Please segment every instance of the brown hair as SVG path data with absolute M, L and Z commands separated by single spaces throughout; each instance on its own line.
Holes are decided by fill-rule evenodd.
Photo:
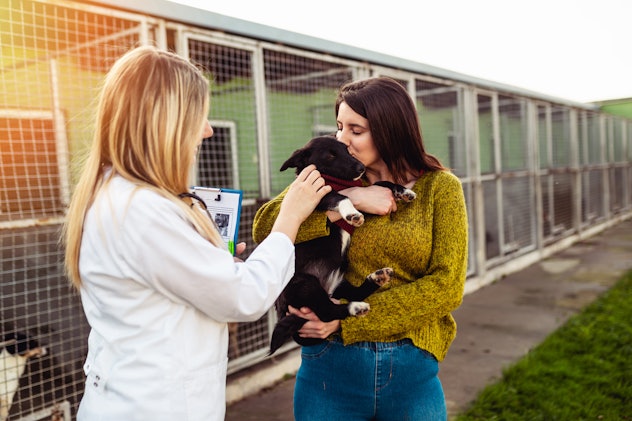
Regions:
M 345 84 L 340 89 L 336 100 L 335 111 L 337 117 L 340 104 L 344 102 L 354 111 L 368 120 L 373 141 L 378 152 L 388 167 L 396 182 L 404 184 L 407 180 L 410 172 L 417 173 L 424 171 L 437 171 L 446 169 L 436 157 L 426 152 L 423 142 L 419 120 L 413 100 L 401 84 L 389 77 L 375 77 Z

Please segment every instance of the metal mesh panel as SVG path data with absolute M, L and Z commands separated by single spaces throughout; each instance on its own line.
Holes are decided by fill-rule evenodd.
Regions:
M 605 216 L 603 204 L 604 191 L 603 186 L 603 170 L 591 170 L 582 174 L 582 221 L 585 223 L 593 223 Z
M 601 147 L 600 122 L 600 117 L 597 113 L 587 112 L 584 115 L 584 122 L 583 126 L 586 134 L 580 138 L 580 142 L 582 142 L 580 150 L 580 162 L 585 165 L 594 164 L 598 164 L 603 162 L 604 152 Z
M 626 197 L 625 188 L 625 178 L 626 168 L 610 168 L 609 173 L 610 181 L 610 211 L 617 213 L 621 211 L 624 207 L 624 202 Z
M 197 159 L 197 185 L 227 188 L 239 188 L 239 177 L 236 155 L 237 144 L 234 125 L 227 124 L 223 122 L 217 122 L 211 121 L 211 125 L 213 129 L 213 134 L 212 138 L 204 139 L 199 148 Z
M 613 151 L 613 158 L 614 162 L 625 162 L 625 149 L 624 126 L 624 122 L 619 118 L 614 118 L 614 128 Z
M 11 220 L 27 218 L 40 218 L 48 216 L 58 216 L 62 214 L 64 205 L 62 201 L 60 171 L 56 149 L 54 125 L 51 113 L 29 113 L 16 110 L 0 116 L 0 136 L 3 140 L 0 144 L 0 220 Z
M 626 143 L 627 157 L 626 161 L 631 162 L 632 162 L 632 122 L 628 122 L 626 126 L 627 142 L 623 142 Z M 632 177 L 628 179 L 632 182 Z
M 498 190 L 496 181 L 485 181 L 482 183 L 483 193 L 483 197 L 485 234 L 486 254 L 487 259 L 493 259 L 501 255 L 501 243 L 502 241 L 499 220 L 499 215 L 500 215 Z
M 625 173 L 627 176 L 627 184 L 625 183 L 623 184 L 626 191 L 626 199 L 625 208 L 628 209 L 628 210 L 632 208 L 632 189 L 631 189 L 627 187 L 632 187 L 632 166 L 628 166 L 626 170 L 625 169 Z
M 501 150 L 501 165 L 503 172 L 520 170 L 524 170 L 528 168 L 528 146 L 526 124 L 526 109 L 524 100 L 516 99 L 511 97 L 501 96 L 499 99 L 499 118 Z
M 504 235 L 502 247 L 503 254 L 508 254 L 534 244 L 534 211 L 533 191 L 528 177 L 503 179 L 502 187 L 503 213 L 503 225 Z
M 481 173 L 489 174 L 483 184 L 483 208 L 485 224 L 486 250 L 486 258 L 492 264 L 503 261 L 506 256 L 533 248 L 535 243 L 534 193 L 533 189 L 532 158 L 529 147 L 527 108 L 525 100 L 498 94 L 498 102 L 493 101 L 493 97 L 478 94 L 477 99 L 480 154 L 481 160 Z M 539 125 L 541 126 L 540 148 L 545 155 L 548 149 L 547 138 L 547 114 L 544 109 Z M 494 137 L 495 124 L 499 134 L 498 138 Z M 493 118 L 498 115 L 498 122 Z
M 1 284 L 0 327 L 0 387 L 2 403 L 0 412 L 7 412 L 12 420 L 30 414 L 56 414 L 66 416 L 70 405 L 75 413 L 84 383 L 82 365 L 85 357 L 88 329 L 78 297 L 71 289 L 63 271 L 63 252 L 59 247 L 60 225 L 71 190 L 71 154 L 78 157 L 89 141 L 93 102 L 100 80 L 116 58 L 139 40 L 138 22 L 67 6 L 60 2 L 52 4 L 29 0 L 9 1 L 0 4 L 0 43 L 2 47 L 0 113 L 0 280 Z
M 551 120 L 552 142 L 551 149 L 552 153 L 551 165 L 556 168 L 567 167 L 572 163 L 571 159 L 572 155 L 571 150 L 571 136 L 570 111 L 568 108 L 556 107 L 552 107 Z
M 588 161 L 588 141 L 589 137 L 588 122 L 587 112 L 579 112 L 578 115 L 578 160 L 579 166 L 585 166 Z
M 216 133 L 214 137 L 204 141 L 198 165 L 199 184 L 218 187 L 241 188 L 245 198 L 255 198 L 259 196 L 259 186 L 256 106 L 254 81 L 252 71 L 252 52 L 234 47 L 221 45 L 194 39 L 189 39 L 189 53 L 191 60 L 206 69 L 211 83 L 211 96 L 210 117 Z
M 490 96 L 478 94 L 477 99 L 478 131 L 480 172 L 483 174 L 494 173 L 496 166 L 496 160 L 494 136 L 494 121 L 492 109 L 492 99 Z
M 574 229 L 573 222 L 573 209 L 575 197 L 573 187 L 573 179 L 576 172 L 571 166 L 572 158 L 570 119 L 569 110 L 561 107 L 538 106 L 538 137 L 540 156 L 540 176 L 542 207 L 540 226 L 545 243 L 550 243 L 569 233 Z M 586 141 L 588 125 L 585 119 L 578 122 L 578 134 L 580 145 L 584 145 L 584 152 L 588 150 Z M 587 156 L 580 152 L 580 156 Z
M 537 124 L 536 124 L 538 148 L 539 154 L 539 168 L 542 169 L 550 167 L 551 163 L 551 155 L 549 137 L 550 118 L 549 107 L 541 105 L 537 106 Z
M 439 158 L 444 165 L 450 168 L 457 176 L 466 176 L 467 163 L 466 148 L 463 129 L 464 125 L 462 109 L 462 98 L 459 94 L 458 88 L 434 82 L 417 79 L 415 83 L 417 106 L 420 117 L 425 144 L 428 151 Z
M 572 179 L 570 174 L 555 174 L 541 177 L 542 199 L 542 229 L 545 240 L 549 241 L 565 233 L 573 228 L 573 219 L 572 210 L 574 202 L 574 197 L 572 187 Z
M 12 405 L 7 409 L 12 418 L 69 401 L 76 406 L 83 390 L 84 378 L 82 367 L 88 330 L 79 301 L 71 292 L 61 267 L 63 254 L 56 246 L 59 234 L 59 226 L 53 226 L 0 230 L 0 241 L 2 265 L 1 288 L 2 305 L 0 312 L 2 335 L 1 339 L 7 350 L 18 351 L 1 354 L 0 390 L 6 391 L 5 397 L 13 397 Z M 36 352 L 28 358 L 28 350 L 37 351 L 39 347 L 44 352 Z M 15 383 L 11 383 L 10 378 L 20 379 Z
M 553 184 L 552 189 L 554 205 L 554 219 L 552 225 L 554 231 L 568 231 L 573 229 L 573 208 L 575 201 L 575 193 L 573 189 L 573 180 L 574 174 L 570 173 L 553 174 Z
M 269 135 L 271 186 L 272 194 L 276 194 L 285 188 L 295 176 L 292 168 L 282 173 L 278 171 L 282 164 L 294 150 L 302 146 L 315 135 L 335 133 L 337 128 L 335 120 L 334 103 L 338 88 L 352 78 L 351 70 L 345 65 L 311 57 L 296 54 L 292 52 L 264 49 L 264 63 Z

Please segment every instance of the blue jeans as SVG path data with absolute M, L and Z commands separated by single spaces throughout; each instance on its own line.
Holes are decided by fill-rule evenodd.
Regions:
M 302 362 L 297 375 L 294 394 L 294 416 L 297 421 L 384 421 L 388 420 L 443 421 L 447 419 L 447 413 L 444 394 L 438 375 L 438 363 L 433 355 L 414 346 L 408 338 L 397 342 L 361 342 L 345 346 L 338 340 L 327 341 L 321 344 L 302 348 Z

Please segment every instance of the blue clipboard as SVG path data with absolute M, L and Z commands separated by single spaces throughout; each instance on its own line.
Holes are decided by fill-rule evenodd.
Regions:
M 235 246 L 238 240 L 238 235 L 240 222 L 243 194 L 243 190 L 198 186 L 191 187 L 191 192 L 203 199 L 212 218 L 217 228 L 225 242 L 229 251 L 234 255 L 235 253 Z

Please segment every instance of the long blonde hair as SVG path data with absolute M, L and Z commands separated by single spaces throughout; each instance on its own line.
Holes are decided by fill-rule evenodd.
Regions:
M 95 131 L 91 148 L 69 206 L 62 238 L 66 248 L 65 263 L 67 274 L 73 285 L 78 289 L 81 285 L 79 258 L 85 217 L 99 190 L 114 175 L 119 175 L 141 187 L 151 189 L 179 205 L 200 234 L 218 247 L 224 243 L 206 214 L 177 196 L 189 190 L 189 174 L 202 125 L 207 116 L 209 107 L 209 84 L 200 70 L 184 59 L 174 54 L 149 46 L 134 48 L 118 59 L 106 76 L 97 105 Z

